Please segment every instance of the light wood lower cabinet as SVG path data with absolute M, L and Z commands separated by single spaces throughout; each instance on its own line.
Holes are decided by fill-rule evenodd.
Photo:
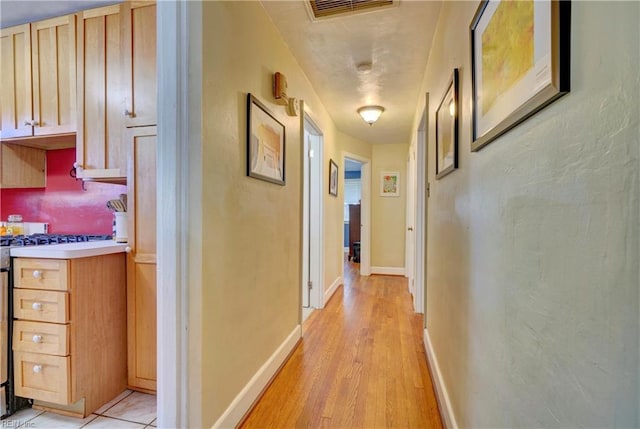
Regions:
M 14 316 L 13 337 L 15 393 L 19 396 L 47 402 L 47 407 L 68 414 L 85 417 L 125 390 L 127 373 L 126 356 L 126 271 L 124 253 L 66 260 L 19 258 L 14 259 Z
M 69 388 L 71 376 L 71 358 L 67 356 L 46 355 L 38 353 L 16 352 L 14 354 L 14 370 L 16 387 L 15 392 L 19 396 L 67 405 L 74 402 L 71 398 L 71 389 Z
M 156 143 L 157 126 L 131 128 L 127 130 L 127 137 L 129 157 L 128 188 L 128 216 L 129 246 L 131 250 L 128 254 L 127 267 L 128 349 L 128 383 L 130 388 L 147 392 L 155 392 L 156 388 L 156 224 Z

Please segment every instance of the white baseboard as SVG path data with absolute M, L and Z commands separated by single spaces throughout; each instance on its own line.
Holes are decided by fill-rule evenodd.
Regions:
M 430 370 L 431 377 L 435 387 L 439 411 L 445 427 L 449 429 L 457 429 L 458 427 L 451 404 L 446 386 L 442 377 L 438 363 L 427 329 L 424 329 L 424 344 Z
M 214 424 L 212 428 L 234 428 L 238 425 L 282 365 L 285 361 L 301 337 L 302 331 L 298 324 L 285 340 L 262 366 L 240 392 L 221 416 Z
M 403 267 L 376 267 L 372 266 L 371 269 L 371 274 L 386 275 L 395 275 L 404 276 L 405 274 L 405 268 Z
M 325 291 L 324 296 L 324 305 L 325 305 L 335 292 L 340 285 L 343 284 L 343 280 L 342 276 L 338 276 L 334 281 L 330 287 Z

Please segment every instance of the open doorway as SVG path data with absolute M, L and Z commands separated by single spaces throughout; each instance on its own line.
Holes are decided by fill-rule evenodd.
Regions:
M 345 223 L 343 243 L 349 263 L 359 264 L 359 274 L 365 276 L 370 275 L 370 237 L 371 161 L 367 159 L 351 153 L 343 152 L 343 163 L 345 172 L 344 181 L 344 217 Z
M 357 266 L 359 272 L 360 257 L 361 240 L 361 210 L 362 188 L 362 163 L 345 157 L 344 164 L 344 247 L 347 261 Z
M 303 156 L 303 229 L 302 278 L 301 289 L 302 297 L 302 321 L 306 320 L 313 310 L 323 306 L 323 272 L 322 268 L 323 264 L 323 223 L 322 192 L 323 182 L 322 178 L 323 138 L 322 133 L 306 113 L 304 117 Z

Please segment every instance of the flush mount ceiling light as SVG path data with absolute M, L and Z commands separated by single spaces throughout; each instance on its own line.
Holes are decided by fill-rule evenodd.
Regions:
M 356 65 L 356 69 L 359 73 L 363 74 L 367 74 L 371 72 L 372 70 L 372 63 L 370 62 L 363 62 Z
M 370 106 L 364 106 L 358 109 L 357 111 L 363 119 L 366 122 L 370 125 L 377 121 L 380 116 L 385 110 L 382 106 L 372 105 Z

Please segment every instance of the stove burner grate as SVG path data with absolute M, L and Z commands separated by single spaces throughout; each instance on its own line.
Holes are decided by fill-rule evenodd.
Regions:
M 80 242 L 97 241 L 112 240 L 112 235 L 86 234 L 33 234 L 26 236 L 8 236 L 0 237 L 0 246 L 15 246 L 19 247 L 26 246 L 32 246 L 54 244 L 73 243 Z

